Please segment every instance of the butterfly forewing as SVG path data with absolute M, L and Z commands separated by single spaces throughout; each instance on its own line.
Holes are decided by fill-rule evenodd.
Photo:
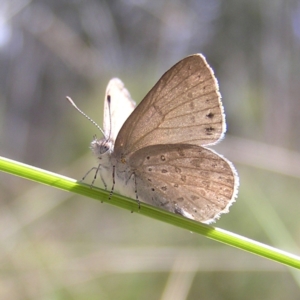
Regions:
M 183 143 L 187 144 L 202 145 L 214 144 L 221 138 L 225 130 L 225 121 L 217 83 L 212 70 L 208 65 L 204 57 L 200 54 L 196 54 L 188 57 L 182 60 L 165 73 L 158 82 L 151 90 L 130 116 L 124 124 L 116 141 L 115 150 L 117 156 L 129 154 L 147 146 L 158 144 Z
M 237 192 L 236 171 L 229 162 L 211 150 L 197 146 L 185 144 L 174 144 L 172 145 L 164 145 L 150 146 L 139 150 L 132 155 L 129 162 L 137 180 L 137 192 L 142 201 L 161 207 L 165 209 L 199 221 L 209 223 L 219 216 L 220 213 L 227 212 L 229 207 L 234 200 Z
M 112 78 L 107 87 L 104 102 L 104 116 L 103 125 L 105 136 L 114 142 L 115 141 L 120 130 L 124 123 L 135 108 L 135 102 L 131 98 L 130 94 L 126 88 L 121 80 L 117 78 Z

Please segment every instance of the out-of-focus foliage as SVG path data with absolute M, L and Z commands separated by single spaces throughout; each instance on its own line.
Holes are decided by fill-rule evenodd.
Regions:
M 101 135 L 94 126 L 76 112 L 64 99 L 66 95 L 71 96 L 80 108 L 101 125 L 103 101 L 106 84 L 111 77 L 121 77 L 138 103 L 163 73 L 180 59 L 192 53 L 202 52 L 214 70 L 219 81 L 227 118 L 229 137 L 220 144 L 220 151 L 236 164 L 241 178 L 240 195 L 230 214 L 223 217 L 216 225 L 299 254 L 300 160 L 300 1 L 181 0 L 171 1 L 126 0 L 120 1 L 75 0 L 55 1 L 2 0 L 0 4 L 0 147 L 1 155 L 79 179 L 96 163 L 88 148 L 94 134 Z M 0 173 L 0 277 L 0 299 L 282 299 L 300 299 L 300 277 L 276 264 L 207 240 L 194 234 L 93 201 L 41 186 Z

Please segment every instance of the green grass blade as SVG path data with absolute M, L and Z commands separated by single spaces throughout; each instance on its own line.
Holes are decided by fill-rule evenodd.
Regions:
M 107 191 L 94 187 L 92 188 L 88 185 L 80 183 L 73 179 L 50 172 L 21 163 L 6 158 L 0 157 L 0 170 L 11 174 L 67 191 L 76 193 L 85 196 L 117 206 L 127 210 L 141 214 L 188 230 L 205 236 L 209 238 L 226 244 L 272 260 L 295 268 L 300 269 L 300 257 L 244 237 L 215 227 L 197 222 L 143 203 L 142 202 L 140 211 L 136 201 L 116 194 L 115 193 L 109 201 Z

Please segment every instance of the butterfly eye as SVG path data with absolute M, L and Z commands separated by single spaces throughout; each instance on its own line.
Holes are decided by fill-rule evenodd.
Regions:
M 100 150 L 98 150 L 100 154 L 104 154 L 109 151 L 110 147 L 109 145 L 105 143 L 106 144 L 102 144 L 98 146 L 98 149 Z

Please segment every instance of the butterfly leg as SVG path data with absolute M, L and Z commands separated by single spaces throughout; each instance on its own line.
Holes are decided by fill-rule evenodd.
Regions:
M 93 180 L 91 184 L 91 189 L 92 187 L 93 186 L 96 179 L 99 171 L 101 167 L 100 163 L 97 168 L 96 169 L 96 170 Z
M 92 182 L 90 187 L 92 188 L 97 177 L 97 175 L 99 171 L 101 168 L 101 164 L 99 164 L 97 168 L 95 167 L 92 169 L 96 169 L 96 170 L 93 181 Z M 103 179 L 102 176 L 101 172 L 100 171 L 100 176 L 106 190 L 107 185 L 106 187 L 106 184 Z M 103 203 L 103 201 L 100 202 Z
M 141 207 L 140 202 L 138 198 L 137 187 L 137 185 L 135 173 L 133 173 L 134 177 L 135 189 L 136 200 L 138 204 L 138 209 L 140 210 Z
M 113 166 L 113 170 L 112 177 L 113 184 L 109 195 L 109 200 L 110 200 L 112 195 L 114 191 L 115 183 L 115 166 Z
M 136 200 L 138 204 L 138 210 L 142 209 L 141 208 L 140 200 L 138 198 L 137 186 L 136 177 L 135 173 L 133 172 L 126 181 L 126 183 L 127 185 L 130 179 L 131 181 L 132 176 L 134 176 L 134 186 L 135 190 L 134 191 L 136 196 Z M 130 212 L 133 213 L 133 211 Z
M 95 168 L 97 167 L 92 167 L 82 178 L 80 181 L 81 182 L 83 182 L 86 178 L 89 173 L 93 170 L 96 170 L 100 167 Z

